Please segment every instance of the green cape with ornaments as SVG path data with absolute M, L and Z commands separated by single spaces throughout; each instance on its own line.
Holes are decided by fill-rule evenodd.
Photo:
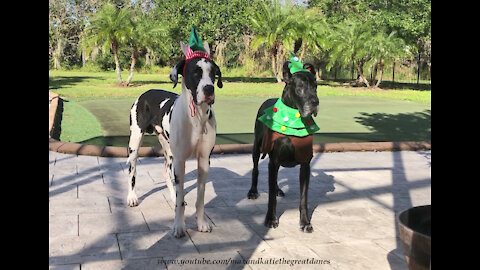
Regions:
M 281 100 L 281 98 L 279 98 L 276 103 L 272 106 L 264 110 L 264 114 L 257 119 L 263 123 L 272 130 L 280 133 L 286 135 L 290 135 L 299 137 L 303 137 L 314 133 L 320 129 L 316 124 L 312 116 L 306 117 L 302 117 L 297 109 L 294 109 L 284 104 Z
M 311 116 L 303 118 L 297 109 L 294 109 L 284 104 L 280 97 L 274 105 L 264 110 L 265 114 L 257 119 L 262 122 L 272 130 L 285 135 L 290 135 L 299 137 L 303 137 L 314 133 L 320 129 L 316 124 Z M 293 53 L 290 53 L 290 62 L 288 66 L 291 74 L 301 71 L 310 72 L 308 69 L 304 69 L 303 65 Z

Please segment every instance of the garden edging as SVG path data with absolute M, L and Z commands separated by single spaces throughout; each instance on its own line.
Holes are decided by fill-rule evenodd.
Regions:
M 128 151 L 126 147 L 87 145 L 77 143 L 63 142 L 55 139 L 51 137 L 54 124 L 55 117 L 59 96 L 55 93 L 49 92 L 50 101 L 49 116 L 49 150 L 61 153 L 81 155 L 108 157 L 128 157 Z M 322 143 L 313 145 L 313 153 L 326 152 L 366 151 L 406 151 L 431 150 L 431 142 L 423 141 L 401 141 L 399 142 L 354 142 L 332 143 Z M 212 153 L 218 154 L 251 153 L 253 148 L 253 144 L 224 144 L 215 146 Z M 139 152 L 139 156 L 144 157 L 150 157 L 163 156 L 163 149 L 159 146 L 153 147 L 140 147 Z

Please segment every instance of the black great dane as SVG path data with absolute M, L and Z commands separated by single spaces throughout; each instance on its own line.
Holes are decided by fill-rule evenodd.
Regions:
M 169 189 L 172 200 L 175 204 L 175 216 L 173 228 L 173 235 L 178 238 L 185 236 L 185 215 L 184 188 L 185 162 L 190 157 L 196 157 L 198 162 L 196 213 L 198 230 L 202 232 L 210 232 L 212 228 L 204 215 L 204 197 L 206 180 L 209 172 L 210 156 L 215 143 L 216 133 L 216 122 L 212 106 L 215 97 L 214 84 L 216 76 L 218 76 L 217 86 L 222 88 L 221 73 L 219 68 L 209 57 L 210 51 L 207 43 L 203 43 L 202 50 L 196 51 L 180 41 L 181 48 L 187 58 L 175 65 L 170 75 L 175 87 L 178 81 L 178 73 L 182 74 L 183 78 L 181 83 L 182 91 L 180 95 L 162 90 L 150 90 L 141 95 L 133 104 L 130 115 L 130 127 L 129 156 L 127 162 L 129 166 L 129 190 L 127 198 L 127 204 L 132 207 L 139 205 L 135 190 L 136 162 L 144 133 L 155 132 L 164 150 L 166 183 Z
M 310 163 L 312 156 L 312 133 L 318 129 L 311 116 L 317 114 L 319 102 L 317 95 L 317 87 L 314 68 L 311 64 L 302 64 L 295 58 L 301 67 L 293 72 L 291 68 L 291 61 L 287 61 L 283 67 L 283 75 L 285 86 L 280 100 L 276 98 L 266 100 L 258 110 L 254 131 L 255 135 L 252 156 L 253 160 L 252 183 L 248 195 L 248 199 L 255 199 L 259 196 L 257 188 L 258 178 L 258 164 L 261 152 L 263 153 L 262 160 L 269 153 L 268 174 L 269 188 L 268 209 L 264 225 L 271 228 L 276 228 L 279 224 L 276 214 L 276 196 L 284 197 L 284 194 L 278 186 L 277 179 L 279 167 L 292 167 L 300 165 L 300 228 L 304 232 L 312 232 L 313 228 L 308 217 L 307 200 L 310 172 Z M 279 131 L 272 131 L 270 127 L 276 125 Z M 284 135 L 279 132 L 285 132 L 292 135 Z M 273 119 L 278 115 L 278 121 Z

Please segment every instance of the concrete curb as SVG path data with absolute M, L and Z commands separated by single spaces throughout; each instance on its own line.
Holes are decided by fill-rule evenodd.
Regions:
M 56 140 L 51 137 L 56 110 L 58 103 L 58 95 L 49 91 L 51 101 L 49 111 L 49 150 L 61 153 L 92 156 L 111 157 L 128 157 L 128 152 L 127 147 L 102 146 L 92 145 L 85 145 L 77 143 L 64 142 Z M 356 142 L 334 143 L 322 143 L 313 145 L 313 153 L 328 152 L 364 151 L 408 151 L 431 150 L 431 142 L 423 141 L 401 141 L 399 142 Z M 226 154 L 251 153 L 253 148 L 253 144 L 225 144 L 215 145 L 212 154 Z M 163 149 L 159 146 L 153 147 L 140 147 L 139 152 L 139 156 L 144 157 L 154 157 L 163 156 Z

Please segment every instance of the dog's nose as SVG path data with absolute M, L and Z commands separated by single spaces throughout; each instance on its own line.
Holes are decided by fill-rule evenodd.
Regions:
M 205 85 L 203 89 L 205 96 L 210 96 L 214 94 L 214 86 L 212 85 Z

